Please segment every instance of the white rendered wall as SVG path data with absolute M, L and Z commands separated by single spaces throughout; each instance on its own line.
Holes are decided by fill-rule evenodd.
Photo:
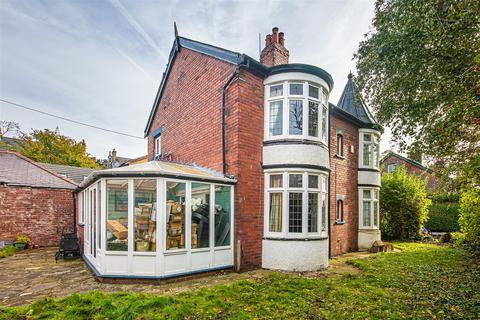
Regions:
M 381 240 L 381 231 L 378 229 L 359 229 L 358 236 L 358 244 L 359 250 L 369 250 L 374 242 L 377 240 Z
M 321 240 L 264 240 L 262 242 L 262 267 L 268 269 L 272 269 L 288 271 L 313 271 L 323 269 L 328 267 L 328 239 L 323 239 Z
M 370 185 L 381 186 L 381 176 L 380 172 L 374 171 L 358 171 L 358 184 L 361 185 Z
M 263 165 L 296 164 L 303 164 L 321 166 L 329 169 L 329 157 L 328 150 L 318 145 L 304 144 L 278 144 L 274 145 L 268 145 L 263 147 Z

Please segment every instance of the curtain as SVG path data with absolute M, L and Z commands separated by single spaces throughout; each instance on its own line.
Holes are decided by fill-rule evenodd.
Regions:
M 269 231 L 272 232 L 281 232 L 282 230 L 282 193 L 270 193 L 270 204 L 269 227 Z

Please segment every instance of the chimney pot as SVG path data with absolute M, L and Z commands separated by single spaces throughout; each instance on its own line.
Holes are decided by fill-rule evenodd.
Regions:
M 116 157 L 117 153 L 115 149 L 113 149 L 112 152 L 112 161 L 115 162 L 116 161 Z
M 265 41 L 265 47 L 269 46 L 272 42 L 272 37 L 271 35 L 267 35 Z
M 279 44 L 283 46 L 284 46 L 284 34 L 285 33 L 281 32 L 279 34 Z
M 273 29 L 272 27 L 272 40 L 274 43 L 278 43 L 278 29 L 279 31 L 278 27 L 274 27 Z

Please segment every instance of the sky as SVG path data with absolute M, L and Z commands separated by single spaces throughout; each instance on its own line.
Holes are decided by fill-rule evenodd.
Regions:
M 332 75 L 335 83 L 329 100 L 336 104 L 346 82 L 349 71 L 355 72 L 355 63 L 352 59 L 358 44 L 369 30 L 373 16 L 374 0 L 314 1 L 231 1 L 77 0 L 1 0 L 0 5 L 0 98 L 85 123 L 141 137 L 161 79 L 174 38 L 173 25 L 175 20 L 181 36 L 240 52 L 258 59 L 258 36 L 260 32 L 263 46 L 265 36 L 275 26 L 285 33 L 285 45 L 290 52 L 290 62 L 306 63 L 321 67 Z M 119 156 L 136 157 L 146 154 L 146 140 L 100 131 L 22 109 L 0 102 L 0 119 L 18 122 L 25 133 L 32 129 L 59 128 L 60 133 L 78 140 L 85 139 L 88 153 L 99 158 L 106 158 L 109 150 L 116 149 Z M 389 130 L 382 136 L 381 151 L 389 149 L 390 134 Z

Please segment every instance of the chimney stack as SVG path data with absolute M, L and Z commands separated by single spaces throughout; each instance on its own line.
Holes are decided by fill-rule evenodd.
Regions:
M 260 58 L 260 62 L 268 67 L 284 64 L 288 64 L 289 60 L 289 52 L 284 46 L 285 41 L 283 32 L 278 32 L 279 28 L 275 26 L 272 30 L 272 34 L 267 35 L 265 39 L 265 48 L 261 52 Z

